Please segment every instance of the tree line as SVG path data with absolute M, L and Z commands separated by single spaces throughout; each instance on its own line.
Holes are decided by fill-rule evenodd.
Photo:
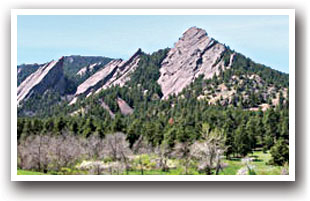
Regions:
M 43 135 L 47 134 L 60 136 L 64 133 L 70 132 L 75 136 L 79 136 L 87 139 L 92 136 L 97 136 L 103 139 L 110 133 L 119 132 L 124 132 L 131 148 L 141 136 L 154 147 L 160 146 L 164 143 L 171 149 L 175 148 L 176 144 L 185 142 L 192 144 L 204 138 L 201 134 L 203 130 L 203 125 L 208 125 L 210 130 L 219 129 L 222 134 L 226 148 L 224 152 L 226 157 L 243 157 L 251 153 L 256 149 L 263 149 L 265 152 L 271 150 L 271 153 L 274 158 L 273 163 L 281 165 L 288 161 L 288 151 L 289 129 L 288 109 L 270 109 L 265 112 L 251 112 L 242 110 L 230 109 L 219 111 L 219 107 L 209 107 L 208 109 L 185 107 L 178 113 L 176 112 L 169 115 L 156 114 L 152 116 L 145 115 L 144 117 L 136 118 L 133 116 L 124 117 L 118 113 L 114 119 L 110 118 L 103 121 L 99 118 L 91 117 L 83 118 L 66 116 L 58 117 L 52 117 L 47 119 L 27 118 L 18 118 L 18 141 L 21 142 L 29 136 L 34 135 Z

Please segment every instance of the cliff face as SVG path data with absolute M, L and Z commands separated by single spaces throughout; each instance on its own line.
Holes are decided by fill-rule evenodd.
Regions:
M 130 74 L 138 67 L 139 57 L 142 54 L 141 49 L 139 49 L 133 56 L 126 61 L 120 60 L 122 59 L 113 60 L 106 65 L 100 70 L 86 80 L 78 86 L 74 99 L 69 104 L 74 104 L 79 96 L 83 94 L 84 95 L 89 96 L 95 92 L 97 93 L 106 88 L 117 85 L 123 86 L 130 78 Z
M 142 53 L 141 49 L 138 49 L 127 61 L 123 61 L 118 67 L 116 71 L 110 79 L 100 88 L 96 91 L 96 93 L 100 92 L 100 91 L 109 87 L 118 85 L 122 87 L 123 86 L 124 86 L 126 82 L 130 80 L 130 76 L 132 72 L 134 72 L 138 65 L 140 58 L 141 53 Z
M 161 75 L 158 82 L 161 87 L 163 94 L 163 98 L 167 98 L 171 94 L 177 94 L 182 91 L 182 89 L 190 84 L 196 78 L 200 75 L 203 74 L 205 78 L 211 78 L 214 74 L 219 72 L 221 68 L 224 69 L 223 61 L 220 60 L 222 55 L 225 50 L 225 46 L 210 38 L 204 30 L 194 27 L 192 27 L 186 31 L 172 49 L 168 52 L 167 57 L 163 60 L 161 69 L 160 70 Z
M 36 64 L 24 64 L 17 66 L 17 85 L 19 86 L 27 77 L 33 73 L 40 67 L 45 64 L 38 64 L 34 63 Z
M 118 65 L 122 63 L 122 60 L 114 60 L 110 62 L 105 66 L 105 67 L 97 72 L 86 80 L 80 85 L 78 87 L 75 95 L 77 96 L 83 94 L 87 94 L 93 89 L 99 88 L 99 86 L 107 81 L 113 76 L 117 69 Z
M 63 57 L 56 61 L 52 61 L 44 65 L 39 68 L 33 73 L 30 75 L 18 86 L 17 91 L 17 103 L 18 105 L 24 100 L 28 98 L 33 94 L 35 93 L 42 94 L 48 89 L 53 89 L 57 91 L 61 94 L 63 94 L 65 90 L 65 81 L 63 73 Z

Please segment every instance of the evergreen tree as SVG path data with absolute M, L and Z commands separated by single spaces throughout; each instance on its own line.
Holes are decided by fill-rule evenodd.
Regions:
M 264 115 L 264 119 L 263 120 L 265 133 L 264 140 L 264 148 L 265 150 L 269 150 L 271 146 L 273 146 L 274 143 L 279 136 L 278 129 L 279 119 L 277 114 L 273 109 L 269 109 Z
M 122 119 L 120 114 L 117 114 L 115 117 L 115 118 L 112 123 L 111 130 L 112 128 L 112 132 L 123 132 L 124 126 Z
M 86 122 L 86 123 L 83 130 L 83 136 L 88 137 L 96 131 L 96 128 L 93 121 L 93 117 L 92 119 L 91 117 L 87 119 Z
M 132 147 L 136 140 L 138 140 L 140 136 L 142 131 L 141 132 L 141 128 L 142 130 L 141 125 L 142 124 L 141 120 L 137 119 L 135 120 L 128 126 L 127 131 L 127 138 L 130 144 L 130 147 Z
M 257 140 L 256 136 L 258 135 L 257 133 L 257 129 L 256 125 L 257 125 L 256 121 L 255 116 L 254 117 L 250 117 L 246 125 L 246 130 L 249 141 L 248 140 L 249 145 L 250 143 L 251 149 L 254 149 L 256 145 L 256 138 Z
M 247 134 L 245 127 L 245 122 L 243 121 L 238 127 L 235 132 L 234 137 L 235 153 L 242 156 L 243 157 L 245 156 L 252 151 L 251 148 L 251 143 L 249 143 L 250 140 L 248 135 Z
M 23 119 L 18 119 L 17 124 L 17 139 L 20 139 L 21 134 L 22 135 L 24 128 L 25 124 L 25 120 Z
M 283 165 L 287 162 L 289 161 L 289 147 L 287 142 L 283 139 L 279 139 L 271 149 L 270 152 L 272 156 L 272 160 L 271 162 L 278 165 Z
M 61 133 L 64 129 L 66 125 L 66 123 L 63 117 L 62 116 L 58 118 L 57 118 L 55 122 L 55 130 L 57 133 Z
M 78 134 L 79 129 L 78 124 L 75 120 L 72 120 L 70 127 L 70 129 L 74 134 Z

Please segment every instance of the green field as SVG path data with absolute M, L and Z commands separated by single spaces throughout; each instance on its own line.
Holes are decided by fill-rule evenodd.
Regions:
M 23 170 L 18 169 L 17 171 L 17 175 L 46 175 L 44 173 L 38 172 L 33 171 Z
M 253 162 L 251 162 L 251 165 L 254 166 L 254 170 L 257 175 L 280 175 L 282 167 L 278 166 L 268 165 L 268 161 L 271 159 L 271 155 L 268 153 L 264 153 L 261 151 L 255 151 L 254 153 L 249 155 L 248 157 L 254 158 Z M 233 158 L 235 159 L 228 160 L 224 160 L 224 163 L 226 163 L 229 165 L 219 174 L 224 175 L 233 175 L 237 174 L 238 170 L 246 165 L 242 164 L 241 159 L 237 158 Z

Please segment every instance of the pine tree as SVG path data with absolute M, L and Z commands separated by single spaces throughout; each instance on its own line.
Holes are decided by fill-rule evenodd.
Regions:
M 105 137 L 104 127 L 102 125 L 98 125 L 96 128 L 96 133 L 101 139 Z
M 57 118 L 55 122 L 55 130 L 57 133 L 61 133 L 65 127 L 66 125 L 66 123 L 63 117 L 62 116 L 58 118 Z
M 71 122 L 70 129 L 75 135 L 78 134 L 79 128 L 78 127 L 78 123 L 74 120 Z
M 279 121 L 277 113 L 272 109 L 269 109 L 264 115 L 263 121 L 264 125 L 265 134 L 264 139 L 264 148 L 265 150 L 269 150 L 271 146 L 273 146 L 274 143 L 279 136 L 278 129 L 278 125 Z
M 234 129 L 234 123 L 231 115 L 227 113 L 225 115 L 225 119 L 226 119 L 224 123 L 223 130 L 224 128 L 225 142 L 225 146 L 227 147 L 225 153 L 225 154 L 228 158 L 234 151 L 234 145 L 233 141 L 234 141 L 233 135 Z
M 83 136 L 88 137 L 96 131 L 96 128 L 93 121 L 93 117 L 92 119 L 91 117 L 87 119 L 86 122 L 86 123 L 83 130 Z
M 139 137 L 141 134 L 141 124 L 142 124 L 141 120 L 137 119 L 135 120 L 128 126 L 127 131 L 127 138 L 130 144 L 130 147 L 132 147 L 135 142 Z
M 257 128 L 256 127 L 257 124 L 255 119 L 254 118 L 256 117 L 250 117 L 246 125 L 246 132 L 248 136 L 249 140 L 248 144 L 249 143 L 251 147 L 251 149 L 254 149 L 256 145 Z
M 283 165 L 287 162 L 289 161 L 289 148 L 288 144 L 283 138 L 279 139 L 271 149 L 270 152 L 272 156 L 272 160 L 271 162 L 278 165 Z
M 32 131 L 33 129 L 34 134 L 38 134 L 42 133 L 43 129 L 43 125 L 42 121 L 36 118 L 35 120 L 34 118 L 32 125 L 33 123 L 32 127 Z
M 124 125 L 120 114 L 117 114 L 115 117 L 114 121 L 112 123 L 112 127 L 111 125 L 112 132 L 123 132 L 124 127 L 125 127 Z
M 27 135 L 26 136 L 33 134 L 33 130 L 32 121 L 28 119 L 28 121 L 27 119 L 24 127 L 23 130 L 23 135 Z
M 20 139 L 21 134 L 22 135 L 24 128 L 25 124 L 25 120 L 23 119 L 18 119 L 17 124 L 17 139 Z
M 251 149 L 251 145 L 249 137 L 247 134 L 245 127 L 245 121 L 242 121 L 242 122 L 238 127 L 235 132 L 234 137 L 234 142 L 235 152 L 243 157 L 245 156 L 252 151 Z

